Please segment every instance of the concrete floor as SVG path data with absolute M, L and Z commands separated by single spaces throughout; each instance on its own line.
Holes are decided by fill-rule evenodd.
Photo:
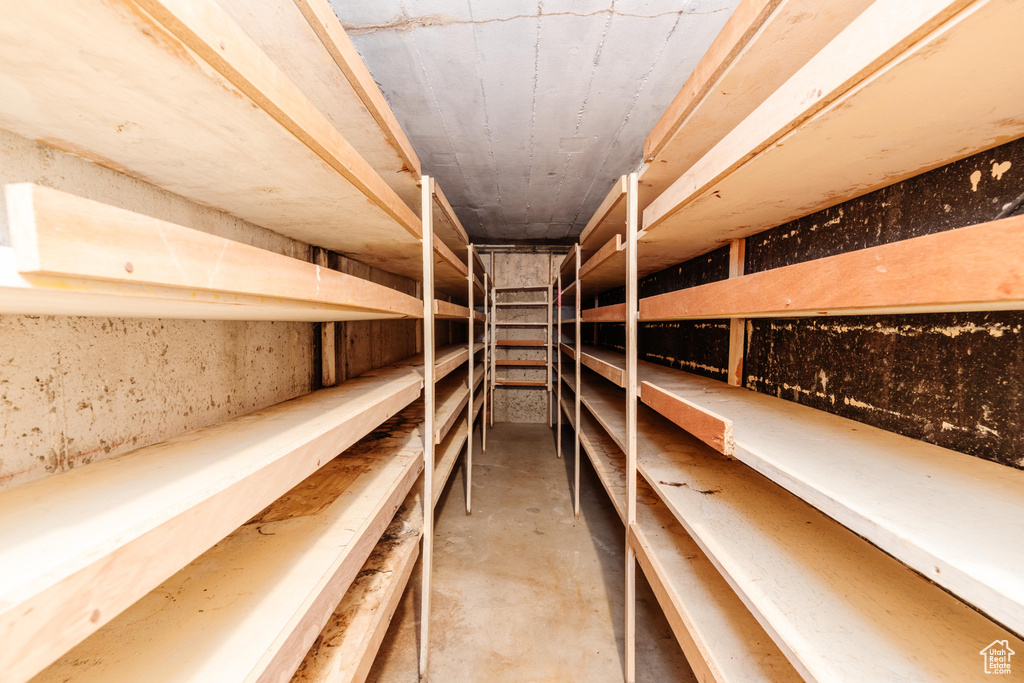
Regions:
M 623 680 L 623 621 L 624 547 L 623 527 L 585 455 L 581 455 L 581 518 L 573 519 L 571 498 L 572 458 L 557 460 L 553 433 L 543 424 L 497 424 L 488 434 L 488 452 L 474 458 L 473 515 L 465 515 L 463 470 L 459 464 L 441 501 L 436 519 L 433 606 L 429 676 L 431 681 L 580 681 L 595 682 Z M 649 587 L 638 568 L 638 681 L 691 681 L 695 679 Z M 368 679 L 388 683 L 417 680 L 418 622 L 421 571 L 417 567 Z

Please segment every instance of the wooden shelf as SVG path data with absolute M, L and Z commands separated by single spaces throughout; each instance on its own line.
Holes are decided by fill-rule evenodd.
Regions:
M 1024 631 L 1024 578 L 1017 569 L 1024 564 L 1024 547 L 999 540 L 1020 535 L 1012 521 L 1024 517 L 1024 472 L 896 434 L 798 404 L 660 366 L 640 362 L 641 399 L 717 450 L 740 460 L 1017 632 Z
M 435 454 L 436 460 L 433 490 L 433 505 L 436 507 L 451 475 L 459 455 L 462 451 L 468 438 L 468 421 L 467 412 L 464 407 L 455 426 L 448 433 L 444 440 L 437 448 Z M 482 392 L 474 397 L 474 421 L 479 414 L 483 404 L 484 398 Z
M 560 263 L 558 273 L 564 275 L 568 272 L 571 273 L 575 270 L 576 254 L 579 248 L 578 244 L 573 244 L 569 252 L 568 252 Z
M 470 392 L 468 384 L 468 369 L 461 368 L 435 384 L 435 427 L 434 444 L 440 444 L 444 439 L 457 419 L 462 409 L 468 401 Z M 474 383 L 478 386 L 483 377 L 483 364 L 477 364 L 474 371 Z
M 339 131 L 344 131 L 346 139 L 407 205 L 418 213 L 420 205 L 420 163 L 412 146 L 327 0 L 302 0 L 296 4 L 288 0 L 266 0 L 257 4 L 241 0 L 219 0 L 218 3 L 310 102 Z
M 496 287 L 493 289 L 497 292 L 526 291 L 545 291 L 549 289 L 550 285 L 529 285 L 527 286 L 505 287 Z
M 613 288 L 624 286 L 626 273 L 626 253 L 622 235 L 616 233 L 605 245 L 595 252 L 587 262 L 581 266 L 579 278 L 582 283 L 581 288 L 581 295 L 586 298 Z
M 581 233 L 579 239 L 581 257 L 584 262 L 589 259 L 618 234 L 624 235 L 626 230 L 626 208 L 627 176 L 623 175 L 618 178 L 601 204 Z
M 503 359 L 498 359 L 494 362 L 496 366 L 519 367 L 546 367 L 548 363 L 544 360 L 533 360 L 511 359 L 501 360 Z
M 324 683 L 328 681 L 364 681 L 367 676 L 419 556 L 419 543 L 423 529 L 422 503 L 418 493 L 410 493 L 361 569 L 353 583 L 319 635 L 291 680 L 296 683 Z
M 547 382 L 543 380 L 517 380 L 496 378 L 494 383 L 498 386 L 529 387 L 547 388 Z
M 617 386 L 625 388 L 624 355 L 616 351 L 595 346 L 583 345 L 581 349 L 581 364 L 600 375 Z
M 638 465 L 641 473 L 802 676 L 815 680 L 891 680 L 966 680 L 977 673 L 977 643 L 1006 638 L 1014 649 L 1020 640 L 834 521 L 738 461 L 726 459 L 642 404 L 638 412 Z M 625 392 L 588 372 L 583 375 L 581 399 L 620 449 L 625 441 Z
M 420 395 L 422 379 L 406 367 L 391 367 L 371 372 L 339 385 L 151 446 L 14 488 L 0 495 L 0 564 L 6 568 L 0 583 L 0 633 L 7 646 L 0 655 L 0 664 L 11 680 L 24 680 L 38 672 L 307 476 Z
M 645 298 L 639 304 L 641 320 L 667 320 L 733 317 L 780 317 L 806 315 L 890 314 L 954 311 L 1018 310 L 1024 305 L 1024 217 L 1014 217 L 864 249 Z
M 499 302 L 494 305 L 501 307 L 542 307 L 546 308 L 549 302 L 543 301 L 540 302 Z
M 444 320 L 449 320 L 468 321 L 470 316 L 470 312 L 468 307 L 448 302 L 441 300 L 435 299 L 434 304 L 434 311 L 435 319 Z M 478 319 L 475 315 L 473 319 Z
M 800 677 L 711 563 L 653 491 L 641 479 L 637 492 L 637 523 L 629 532 L 629 541 L 690 664 L 701 680 L 744 683 L 748 681 L 801 681 Z M 625 455 L 587 410 L 581 413 L 580 441 L 621 520 L 625 523 L 626 484 L 627 478 Z
M 497 347 L 542 347 L 547 346 L 547 342 L 543 340 L 525 340 L 503 339 L 497 339 L 495 343 Z
M 0 247 L 0 310 L 6 313 L 250 320 L 317 321 L 422 317 L 422 301 L 387 287 L 303 261 L 37 185 L 7 185 L 6 193 L 12 248 Z
M 561 352 L 566 354 L 571 360 L 575 360 L 576 355 L 575 350 L 575 346 L 574 342 L 563 342 L 559 344 Z
M 788 0 L 782 3 L 763 0 L 742 0 L 645 141 L 644 158 L 647 163 L 640 176 L 640 209 L 644 208 L 698 161 L 770 96 L 868 6 L 871 0 L 855 0 L 827 4 L 812 0 Z
M 44 671 L 38 680 L 114 681 L 245 680 L 267 679 L 282 680 L 291 676 L 339 603 L 424 467 L 420 426 L 423 405 L 418 402 L 384 424 L 384 428 L 325 465 L 163 583 Z
M 148 2 L 148 10 L 131 11 L 97 0 L 57 0 L 44 6 L 26 3 L 0 26 L 0 70 L 21 96 L 0 101 L 0 124 L 5 129 L 65 151 L 298 240 L 348 254 L 362 262 L 417 280 L 421 279 L 420 219 L 319 109 L 221 7 L 211 0 Z
M 532 322 L 510 321 L 495 321 L 495 325 L 501 327 L 547 327 L 549 323 L 545 322 Z
M 1024 48 L 1014 29 L 1024 23 L 1024 8 L 1012 3 L 933 1 L 919 3 L 885 0 L 874 2 L 643 211 L 639 272 L 642 276 L 709 251 L 732 239 L 744 237 L 823 209 L 1024 135 L 1024 92 L 1004 85 L 1024 76 Z M 1012 51 L 994 54 L 982 45 L 1012 44 Z M 949 97 L 945 86 L 952 81 L 959 85 L 955 97 Z
M 583 309 L 580 313 L 581 322 L 585 323 L 608 322 L 614 322 L 623 323 L 625 320 L 625 304 L 615 304 L 587 309 Z

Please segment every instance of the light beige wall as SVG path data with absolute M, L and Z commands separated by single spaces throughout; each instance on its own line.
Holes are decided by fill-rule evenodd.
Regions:
M 496 287 L 502 287 L 550 284 L 553 262 L 557 264 L 561 257 L 542 253 L 510 253 L 494 252 L 492 275 Z M 545 389 L 522 387 L 496 387 L 494 398 L 494 410 L 495 422 L 547 423 L 548 394 Z M 498 308 L 499 320 L 547 321 L 547 308 Z M 544 348 L 498 348 L 495 359 L 546 359 Z M 541 328 L 498 327 L 497 338 L 514 339 L 542 339 L 547 331 Z M 512 379 L 543 380 L 547 373 L 541 368 L 517 369 L 519 368 L 497 368 L 497 376 Z M 548 295 L 545 291 L 498 293 L 498 301 L 545 301 Z M 485 262 L 490 268 L 492 263 L 490 256 L 485 256 Z

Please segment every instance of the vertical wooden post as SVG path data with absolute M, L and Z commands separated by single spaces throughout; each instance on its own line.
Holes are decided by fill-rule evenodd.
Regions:
M 581 385 L 581 286 L 579 273 L 581 264 L 580 248 L 577 248 L 575 254 L 575 269 L 574 273 L 575 291 L 575 403 L 574 414 L 575 418 L 574 441 L 574 514 L 578 518 L 580 514 L 580 452 L 581 400 L 580 395 Z
M 467 250 L 468 286 L 468 306 L 469 310 L 468 329 L 468 380 L 469 384 L 468 415 L 466 457 L 465 461 L 466 473 L 465 477 L 466 487 L 465 497 L 467 514 L 471 514 L 472 474 L 473 452 L 473 437 L 475 417 L 474 412 L 475 331 L 474 327 L 475 309 L 474 301 L 475 285 L 473 250 L 473 245 L 469 244 Z
M 638 280 L 637 247 L 638 219 L 638 173 L 631 173 L 628 178 L 627 195 L 627 245 L 625 341 L 626 363 L 626 449 L 627 471 L 626 530 L 625 542 L 626 548 L 625 660 L 626 682 L 631 683 L 635 682 L 636 570 L 635 552 L 629 542 L 629 531 L 636 523 L 637 465 L 637 414 L 638 388 L 637 361 Z
M 490 340 L 489 327 L 492 313 L 488 294 L 489 290 L 489 274 L 485 272 L 483 276 L 484 298 L 483 302 L 485 318 L 483 329 L 483 354 L 484 376 L 482 384 L 484 395 L 484 403 L 482 407 L 481 421 L 482 437 L 482 452 L 486 454 L 486 442 L 489 410 L 491 409 L 491 402 L 489 378 L 490 358 Z
M 489 417 L 490 421 L 490 426 L 493 427 L 494 421 L 494 408 L 493 404 L 495 385 L 496 387 L 495 374 L 496 336 L 496 305 L 497 303 L 496 290 L 492 283 L 491 291 L 492 301 L 492 312 L 490 329 L 491 331 L 491 351 L 491 364 L 490 368 L 491 376 L 491 397 L 492 403 Z M 493 251 L 491 255 L 492 271 L 493 273 Z
M 547 290 L 547 303 L 546 366 L 547 406 L 547 416 L 548 414 L 547 427 L 552 428 L 552 381 L 551 365 L 552 359 L 552 287 L 549 283 Z M 549 273 L 550 271 L 550 253 L 549 255 Z
M 734 386 L 743 386 L 743 364 L 745 345 L 745 318 L 731 318 L 730 323 L 729 355 L 727 383 Z M 735 278 L 743 275 L 745 266 L 745 239 L 735 239 L 730 241 L 729 278 Z
M 557 363 L 556 380 L 557 384 L 556 411 L 557 416 L 556 423 L 556 450 L 558 459 L 562 459 L 562 408 L 561 404 L 562 386 L 562 358 L 560 347 L 562 337 L 561 326 L 561 302 L 562 282 L 560 269 L 556 281 L 556 310 L 557 316 L 556 321 L 556 339 L 553 343 L 553 357 Z
M 434 436 L 435 362 L 434 335 L 433 228 L 432 214 L 433 210 L 434 181 L 430 176 L 422 176 L 422 248 L 423 270 L 423 322 L 424 398 L 423 447 L 424 473 L 422 564 L 420 657 L 419 670 L 421 679 L 426 678 L 428 668 L 433 532 L 434 513 L 433 504 Z
M 331 321 L 321 323 L 321 365 L 322 387 L 332 387 L 337 383 L 336 360 L 336 323 Z M 320 268 L 329 269 L 329 250 L 317 247 L 314 255 L 315 265 Z

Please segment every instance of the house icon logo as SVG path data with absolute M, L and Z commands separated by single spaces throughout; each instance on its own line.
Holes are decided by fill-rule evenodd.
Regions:
M 1011 672 L 1011 666 L 1010 659 L 1016 653 L 1010 649 L 1009 644 L 1007 640 L 996 640 L 979 652 L 984 658 L 984 674 L 1000 674 L 1009 675 Z

